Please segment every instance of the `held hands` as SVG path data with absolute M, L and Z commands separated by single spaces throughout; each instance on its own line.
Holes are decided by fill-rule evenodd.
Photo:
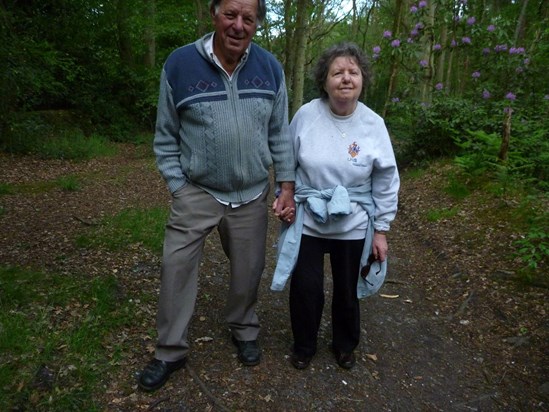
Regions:
M 272 209 L 276 217 L 280 220 L 286 223 L 290 224 L 294 223 L 295 219 L 295 213 L 294 186 L 294 182 L 282 182 L 281 185 L 281 190 L 279 195 L 274 201 L 272 205 Z

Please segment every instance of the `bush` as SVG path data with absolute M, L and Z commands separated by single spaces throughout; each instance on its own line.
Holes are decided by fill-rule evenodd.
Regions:
M 405 103 L 398 102 L 394 104 L 387 119 L 387 123 L 392 135 L 395 136 L 395 150 L 401 166 L 421 164 L 428 160 L 457 154 L 459 150 L 456 140 L 467 133 L 471 129 L 482 129 L 486 121 L 486 114 L 482 108 L 474 105 L 470 100 L 444 96 L 436 99 L 431 104 Z
M 71 114 L 63 111 L 57 112 L 35 112 L 19 114 L 12 119 L 9 130 L 0 142 L 1 149 L 7 152 L 21 154 L 32 154 L 44 158 L 56 158 L 61 159 L 84 160 L 95 157 L 112 155 L 116 152 L 114 146 L 104 137 L 97 135 L 85 136 L 83 131 L 73 122 Z

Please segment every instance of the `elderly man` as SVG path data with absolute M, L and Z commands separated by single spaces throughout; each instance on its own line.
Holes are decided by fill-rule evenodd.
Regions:
M 230 276 L 226 306 L 226 319 L 241 363 L 252 367 L 260 362 L 261 352 L 258 344 L 259 322 L 256 312 L 257 292 L 264 266 L 268 208 L 266 201 L 269 190 L 269 167 L 274 164 L 275 179 L 280 189 L 277 211 L 292 221 L 295 208 L 294 195 L 295 159 L 288 131 L 287 94 L 283 70 L 279 62 L 268 52 L 251 42 L 256 30 L 266 16 L 265 0 L 210 0 L 209 7 L 215 30 L 193 43 L 177 49 L 168 58 L 162 70 L 154 146 L 158 167 L 173 197 L 169 219 L 166 227 L 157 320 L 158 339 L 154 359 L 147 364 L 139 378 L 139 387 L 148 392 L 164 386 L 171 373 L 185 365 L 189 348 L 188 329 L 197 296 L 198 268 L 205 237 L 217 227 L 223 249 L 230 261 Z

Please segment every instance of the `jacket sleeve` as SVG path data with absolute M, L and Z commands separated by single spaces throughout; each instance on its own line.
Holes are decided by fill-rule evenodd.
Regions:
M 166 182 L 171 193 L 185 185 L 187 180 L 183 174 L 181 162 L 180 135 L 180 130 L 179 117 L 175 105 L 172 92 L 172 88 L 169 84 L 165 70 L 162 70 L 160 85 L 155 134 L 153 145 L 157 166 L 161 174 Z

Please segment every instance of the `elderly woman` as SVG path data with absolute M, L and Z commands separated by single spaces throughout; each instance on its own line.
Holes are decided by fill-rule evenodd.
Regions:
M 358 298 L 376 293 L 384 279 L 388 248 L 386 236 L 397 210 L 399 176 L 390 138 L 383 119 L 360 101 L 369 77 L 367 60 L 362 51 L 353 43 L 343 43 L 330 48 L 323 53 L 316 65 L 314 76 L 321 97 L 302 106 L 293 119 L 290 126 L 297 160 L 295 197 L 297 211 L 288 208 L 277 214 L 283 225 L 279 242 L 278 261 L 271 289 L 281 290 L 290 275 L 290 312 L 294 342 L 291 363 L 297 369 L 306 369 L 317 350 L 317 337 L 324 306 L 324 255 L 329 253 L 333 281 L 332 318 L 332 350 L 339 367 L 350 369 L 355 365 L 354 351 L 359 342 L 360 328 L 360 310 Z

